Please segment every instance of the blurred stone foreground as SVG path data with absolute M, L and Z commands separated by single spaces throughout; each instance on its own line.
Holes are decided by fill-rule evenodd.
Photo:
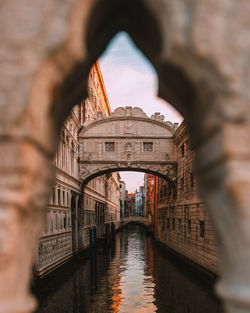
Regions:
M 2 0 L 0 14 L 0 69 L 1 75 L 0 100 L 0 313 L 28 313 L 35 309 L 35 301 L 29 293 L 30 270 L 43 219 L 43 214 L 54 177 L 50 161 L 54 154 L 58 135 L 63 122 L 73 106 L 87 96 L 87 83 L 89 70 L 104 50 L 111 38 L 120 30 L 125 30 L 130 34 L 138 47 L 153 64 L 159 75 L 159 96 L 168 101 L 183 115 L 190 130 L 193 146 L 197 153 L 196 170 L 200 185 L 200 193 L 210 214 L 222 259 L 221 279 L 217 285 L 217 292 L 224 301 L 226 312 L 235 313 L 250 312 L 250 192 L 250 147 L 249 143 L 250 123 L 250 68 L 249 64 L 250 48 L 250 1 L 188 0 L 83 0 L 11 0 Z

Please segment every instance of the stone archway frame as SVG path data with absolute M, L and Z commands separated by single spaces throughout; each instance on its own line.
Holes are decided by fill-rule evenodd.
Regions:
M 227 313 L 244 313 L 250 310 L 249 294 L 250 286 L 250 236 L 249 191 L 250 187 L 249 112 L 250 100 L 249 87 L 250 7 L 248 1 L 209 1 L 135 0 L 131 1 L 99 0 L 71 0 L 60 2 L 56 0 L 44 1 L 11 1 L 5 0 L 2 4 L 0 15 L 1 43 L 1 75 L 4 79 L 0 91 L 0 176 L 0 222 L 1 226 L 0 275 L 0 312 L 28 313 L 34 309 L 35 303 L 29 292 L 29 273 L 43 220 L 44 210 L 53 180 L 50 160 L 55 151 L 55 143 L 63 121 L 73 106 L 87 96 L 86 86 L 90 67 L 101 54 L 114 34 L 121 30 L 126 30 L 157 70 L 159 77 L 159 95 L 170 102 L 186 118 L 197 155 L 196 165 L 202 197 L 205 201 L 212 220 L 223 264 L 220 281 L 217 290 L 225 302 Z

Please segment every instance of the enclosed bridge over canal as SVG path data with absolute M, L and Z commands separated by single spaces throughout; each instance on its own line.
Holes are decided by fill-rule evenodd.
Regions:
M 94 121 L 87 121 L 79 134 L 80 152 L 80 175 L 83 185 L 95 177 L 104 174 L 116 171 L 137 171 L 149 173 L 165 178 L 175 184 L 177 171 L 177 161 L 176 150 L 173 138 L 173 135 L 178 125 L 164 120 L 164 116 L 157 112 L 149 118 L 139 107 L 118 107 L 108 118 L 100 111 Z
M 176 191 L 177 169 L 177 152 L 173 137 L 178 125 L 164 120 L 164 116 L 157 112 L 149 118 L 139 107 L 118 107 L 108 118 L 101 112 L 98 113 L 94 121 L 86 121 L 79 133 L 79 162 L 80 180 L 83 187 L 92 179 L 98 176 L 118 171 L 138 171 L 148 173 L 159 176 L 167 180 L 171 185 L 175 193 Z M 72 212 L 72 226 L 73 252 L 81 251 L 82 249 L 85 234 L 81 216 L 80 208 L 76 207 Z

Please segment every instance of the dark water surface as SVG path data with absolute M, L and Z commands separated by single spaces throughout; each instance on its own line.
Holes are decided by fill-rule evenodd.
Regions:
M 196 274 L 194 270 L 187 267 L 166 252 L 161 248 L 157 247 L 151 237 L 147 236 L 141 226 L 131 225 L 116 235 L 116 241 L 113 247 L 106 250 L 99 249 L 96 257 L 93 262 L 80 257 L 75 259 L 35 285 L 34 291 L 40 301 L 40 306 L 36 313 L 96 313 L 115 312 L 146 313 L 156 312 L 163 313 L 223 313 L 219 302 L 212 294 L 211 282 L 205 280 L 203 276 Z

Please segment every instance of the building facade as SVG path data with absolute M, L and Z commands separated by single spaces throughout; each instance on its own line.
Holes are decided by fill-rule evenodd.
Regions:
M 135 214 L 135 193 L 131 192 L 132 193 L 128 193 L 128 215 L 126 216 L 134 216 Z
M 79 178 L 79 150 L 78 133 L 82 129 L 84 122 L 95 119 L 98 112 L 101 112 L 107 116 L 109 116 L 111 112 L 100 68 L 98 62 L 92 67 L 89 76 L 89 87 L 88 85 L 89 96 L 84 102 L 74 107 L 62 128 L 56 156 L 53 161 L 56 169 L 56 183 L 51 193 L 45 218 L 46 222 L 40 238 L 37 256 L 35 263 L 34 270 L 35 275 L 42 276 L 69 259 L 74 254 L 86 248 L 90 245 L 92 240 L 104 237 L 109 229 L 118 227 L 120 218 L 120 193 L 119 182 L 120 178 L 119 173 L 114 173 L 107 175 L 100 176 L 90 181 L 87 185 L 83 187 Z
M 185 123 L 183 122 L 174 134 L 174 139 L 176 143 L 178 158 L 178 176 L 177 183 L 173 184 L 158 177 L 155 178 L 156 189 L 154 198 L 156 199 L 156 215 L 154 229 L 155 227 L 155 238 L 173 250 L 214 273 L 219 274 L 219 260 L 217 254 L 214 236 L 209 218 L 203 202 L 199 198 L 197 190 L 197 181 L 193 169 L 193 162 L 195 154 L 191 147 L 190 136 Z
M 144 216 L 145 199 L 144 188 L 145 190 L 144 186 L 140 186 L 138 191 L 136 191 L 135 196 L 135 215 L 140 216 Z
M 120 217 L 123 218 L 126 216 L 128 196 L 128 193 L 126 189 L 126 184 L 125 182 L 120 180 Z
M 156 176 L 149 174 L 145 174 L 144 179 L 145 197 L 145 204 L 146 218 L 147 216 L 150 220 L 151 225 L 152 223 L 154 218 L 155 210 L 154 203 L 155 203 L 154 199 L 156 195 L 155 190 L 155 186 Z

